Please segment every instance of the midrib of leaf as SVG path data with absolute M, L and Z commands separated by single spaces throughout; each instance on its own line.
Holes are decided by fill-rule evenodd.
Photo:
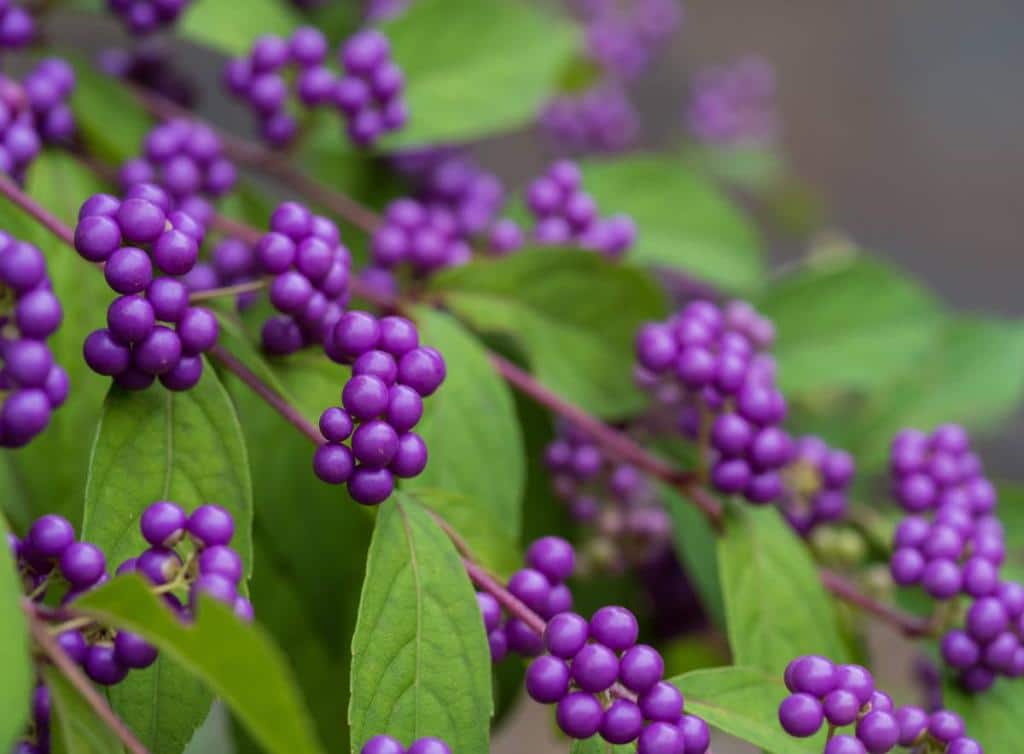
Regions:
M 402 521 L 403 530 L 408 543 L 410 554 L 410 566 L 414 581 L 417 605 L 416 616 L 415 653 L 416 658 L 413 682 L 414 686 L 414 706 L 417 736 L 419 732 L 420 719 L 419 710 L 419 685 L 421 668 L 423 593 L 414 540 L 404 506 L 399 505 L 398 511 Z
M 167 499 L 170 493 L 170 489 L 174 459 L 174 394 L 170 391 L 166 391 L 166 408 L 165 445 L 165 470 L 164 481 L 162 489 L 162 498 Z

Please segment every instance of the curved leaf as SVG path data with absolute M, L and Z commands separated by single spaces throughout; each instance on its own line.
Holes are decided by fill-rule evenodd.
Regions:
M 349 716 L 354 752 L 374 735 L 386 732 L 406 742 L 428 735 L 442 737 L 455 752 L 487 752 L 492 709 L 489 651 L 475 596 L 460 559 L 448 538 L 419 505 L 400 492 L 379 509 L 377 524 L 369 552 L 358 621 L 352 643 L 353 656 Z
M 0 555 L 0 668 L 4 669 L 0 677 L 0 750 L 9 751 L 23 731 L 28 715 L 30 698 L 33 685 L 33 673 L 25 615 L 21 609 L 22 590 L 6 540 L 7 528 L 0 516 L 0 536 L 4 537 L 3 551 Z

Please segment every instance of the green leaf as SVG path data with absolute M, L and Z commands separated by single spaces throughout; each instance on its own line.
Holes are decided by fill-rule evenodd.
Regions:
M 480 330 L 508 335 L 521 345 L 541 383 L 602 418 L 626 416 L 644 405 L 645 399 L 632 382 L 633 343 L 636 330 L 644 321 L 661 317 L 665 312 L 664 296 L 646 272 L 606 261 L 598 255 L 574 250 L 550 250 L 536 249 L 494 260 L 485 260 L 445 271 L 433 280 L 433 289 L 441 293 L 447 306 Z
M 387 141 L 389 146 L 464 141 L 499 132 L 505 132 L 530 124 L 545 101 L 554 91 L 559 74 L 570 61 L 578 42 L 578 32 L 568 20 L 524 2 L 480 2 L 476 0 L 417 0 L 404 14 L 382 26 L 390 40 L 394 59 L 406 73 L 405 97 L 410 115 L 408 124 Z
M 248 575 L 252 569 L 252 504 L 248 462 L 240 426 L 232 405 L 214 370 L 207 365 L 201 382 L 189 392 L 174 393 L 158 387 L 135 393 L 112 386 L 105 403 L 95 441 L 86 495 L 82 538 L 102 547 L 112 565 L 137 555 L 147 547 L 138 529 L 138 519 L 145 508 L 156 500 L 172 500 L 191 510 L 208 501 L 229 509 L 236 523 L 232 545 L 241 555 Z M 114 707 L 154 752 L 179 753 L 208 714 L 212 697 L 184 668 L 162 656 L 149 670 L 133 673 L 111 693 Z
M 942 315 L 936 300 L 918 284 L 884 264 L 868 257 L 851 255 L 823 260 L 803 267 L 772 285 L 754 304 L 776 324 L 777 340 L 773 353 L 778 361 L 781 387 L 788 394 L 831 388 L 859 389 L 866 390 L 879 386 L 921 359 L 942 325 Z
M 788 693 L 780 675 L 771 675 L 757 668 L 745 667 L 725 667 L 691 672 L 670 680 L 684 693 L 687 712 L 703 719 L 712 726 L 774 754 L 814 754 L 821 751 L 825 737 L 824 731 L 812 739 L 798 740 L 785 733 L 778 722 L 778 706 Z
M 35 517 L 47 512 L 59 513 L 74 521 L 80 520 L 82 497 L 89 461 L 89 443 L 82 440 L 93 431 L 99 419 L 102 402 L 110 380 L 89 370 L 82 357 L 82 343 L 91 331 L 105 326 L 105 310 L 113 295 L 100 272 L 81 259 L 76 253 L 7 202 L 0 202 L 0 221 L 5 230 L 38 246 L 45 255 L 52 286 L 63 307 L 63 324 L 48 342 L 55 358 L 68 372 L 72 391 L 69 400 L 53 414 L 49 427 L 27 447 L 9 454 Z M 65 223 L 74 224 L 81 201 L 103 188 L 93 175 L 65 153 L 45 151 L 34 163 L 27 176 L 27 192 Z
M 52 710 L 51 735 L 51 747 L 54 754 L 123 754 L 124 747 L 116 735 L 95 713 L 89 705 L 63 675 L 53 667 L 47 667 L 44 672 L 51 699 Z
M 82 60 L 72 59 L 76 73 L 76 87 L 71 102 L 79 135 L 88 154 L 114 165 L 118 165 L 128 159 L 136 157 L 142 152 L 143 139 L 152 126 L 152 121 L 138 99 L 122 81 L 97 71 L 93 65 Z M 111 113 L 116 113 L 118 128 L 111 128 Z M 84 201 L 88 196 L 73 194 L 75 200 Z
M 955 683 L 946 683 L 942 692 L 945 706 L 961 715 L 965 723 L 966 735 L 978 741 L 986 752 L 1010 752 L 1016 750 L 1020 739 L 1020 722 L 1024 709 L 1024 687 L 1010 679 L 999 679 L 991 689 L 982 694 L 973 695 L 965 692 Z
M 715 553 L 716 536 L 707 520 L 692 502 L 683 498 L 676 490 L 662 484 L 659 489 L 673 524 L 673 540 L 676 552 L 684 566 L 700 597 L 702 605 L 718 626 L 726 625 L 719 571 Z
M 205 596 L 201 598 L 196 620 L 189 624 L 183 624 L 138 575 L 131 574 L 117 578 L 76 601 L 77 609 L 107 624 L 138 633 L 199 678 L 230 707 L 235 716 L 270 754 L 320 754 L 323 750 L 316 738 L 297 689 L 281 652 L 259 626 L 246 624 L 237 618 L 229 608 Z
M 415 311 L 422 343 L 436 348 L 444 355 L 448 371 L 445 381 L 436 393 L 426 400 L 424 417 L 416 430 L 426 442 L 431 457 L 422 475 L 402 483 L 405 490 L 438 489 L 461 494 L 481 504 L 479 515 L 490 517 L 516 541 L 520 531 L 525 468 L 522 439 L 509 389 L 493 369 L 483 346 L 451 316 L 423 306 Z
M 300 24 L 299 17 L 288 5 L 277 0 L 246 0 L 243 12 L 239 12 L 239 6 L 219 0 L 194 0 L 186 10 L 179 25 L 180 34 L 192 40 L 207 45 L 229 55 L 242 55 L 248 52 L 253 42 L 260 36 L 266 34 L 287 35 Z
M 617 745 L 609 743 L 598 735 L 586 740 L 578 740 L 573 742 L 570 750 L 570 754 L 629 754 L 636 751 L 635 746 L 631 745 Z
M 185 750 L 183 754 L 235 754 L 235 746 L 230 717 L 224 704 L 216 700 L 212 706 L 209 715 L 202 725 L 196 731 Z
M 725 198 L 708 180 L 660 155 L 643 155 L 616 159 L 587 161 L 582 165 L 586 190 L 592 194 L 603 213 L 625 213 L 633 217 L 638 229 L 637 243 L 627 257 L 633 262 L 667 266 L 729 289 L 750 289 L 760 284 L 764 272 L 757 234 L 751 220 Z
M 804 545 L 791 530 L 774 507 L 760 508 L 745 505 L 733 507 L 728 521 L 726 534 L 719 539 L 718 562 L 724 597 L 729 641 L 735 664 L 755 666 L 780 677 L 789 661 L 801 654 L 820 653 L 840 663 L 846 659 L 846 651 L 840 637 L 834 609 L 819 579 L 815 566 Z
M 356 630 L 352 642 L 353 657 L 349 716 L 354 750 L 374 735 L 386 732 L 406 742 L 427 735 L 442 737 L 455 752 L 487 752 L 492 709 L 489 650 L 473 589 L 452 543 L 418 504 L 400 493 L 380 508 L 368 559 Z
M 22 590 L 9 549 L 5 544 L 4 551 L 0 556 L 0 668 L 4 669 L 0 677 L 0 751 L 9 751 L 22 732 L 28 717 L 29 700 L 33 686 L 33 671 L 25 616 L 21 609 Z M 6 535 L 8 529 L 0 516 L 0 535 Z

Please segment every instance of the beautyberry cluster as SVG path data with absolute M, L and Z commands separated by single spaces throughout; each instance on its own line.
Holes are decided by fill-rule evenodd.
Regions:
M 460 227 L 455 214 L 447 207 L 437 204 L 431 205 L 409 198 L 402 198 L 392 202 L 385 211 L 383 224 L 374 232 L 372 243 L 373 264 L 375 268 L 390 271 L 403 266 L 410 267 L 415 275 L 423 277 L 446 267 L 457 266 L 467 263 L 472 258 L 472 250 Z
M 34 40 L 36 32 L 35 22 L 31 14 L 12 0 L 0 0 L 0 49 L 7 50 L 14 50 L 23 48 Z
M 556 705 L 556 719 L 561 730 L 571 738 L 586 739 L 598 734 L 611 744 L 625 744 L 637 741 L 637 754 L 705 754 L 710 742 L 710 732 L 704 720 L 684 713 L 684 697 L 675 686 L 663 680 L 664 662 L 659 652 L 651 646 L 637 643 L 639 628 L 635 616 L 624 607 L 606 606 L 596 611 L 589 621 L 574 612 L 562 612 L 551 618 L 545 627 L 543 641 L 547 653 L 533 660 L 526 673 L 526 691 L 537 702 Z M 605 697 L 611 693 L 617 697 L 605 706 Z
M 421 173 L 418 179 L 417 197 L 429 208 L 438 207 L 445 208 L 453 215 L 458 233 L 467 238 L 482 233 L 492 226 L 504 203 L 505 193 L 501 180 L 495 174 L 485 170 L 466 154 L 455 153 L 442 159 Z
M 773 70 L 769 63 L 758 57 L 747 57 L 732 65 L 701 71 L 694 79 L 692 96 L 686 114 L 686 120 L 690 131 L 699 141 L 718 146 L 732 146 L 746 144 L 764 144 L 772 141 L 777 134 L 779 118 L 776 109 L 776 84 Z
M 251 623 L 253 616 L 252 604 L 238 591 L 244 575 L 241 557 L 230 545 L 234 532 L 234 522 L 230 512 L 220 506 L 208 503 L 199 506 L 188 515 L 179 504 L 169 501 L 158 501 L 147 507 L 140 518 L 140 529 L 143 537 L 150 546 L 137 557 L 122 562 L 116 573 L 135 572 L 145 577 L 183 620 L 191 620 L 196 614 L 200 595 L 205 595 L 230 607 L 240 619 Z M 178 595 L 186 596 L 184 603 Z
M 62 319 L 61 304 L 51 289 L 44 256 L 37 247 L 0 231 L 0 331 L 0 398 L 0 447 L 20 447 L 26 445 L 47 426 L 53 411 L 64 403 L 69 391 L 68 374 L 55 361 L 46 341 L 60 326 Z
M 216 344 L 220 328 L 216 318 L 207 308 L 189 305 L 188 289 L 177 277 L 185 275 L 194 267 L 205 231 L 192 216 L 180 210 L 171 211 L 171 200 L 164 190 L 152 184 L 138 184 L 129 189 L 122 200 L 107 194 L 92 195 L 81 207 L 75 233 L 75 248 L 84 259 L 103 264 L 107 284 L 120 295 L 107 310 L 107 327 L 90 333 L 83 346 L 85 361 L 97 373 L 111 377 L 124 389 L 139 390 L 149 387 L 157 377 L 168 390 L 188 390 L 199 382 L 203 369 L 202 354 Z
M 27 73 L 20 83 L 13 79 L 0 75 L 0 171 L 20 181 L 44 144 L 68 144 L 75 132 L 75 123 L 69 100 L 75 86 L 75 74 L 70 65 L 60 58 L 48 58 L 41 61 Z
M 594 525 L 598 535 L 587 550 L 588 558 L 613 569 L 624 568 L 627 564 L 646 563 L 658 558 L 669 542 L 670 521 L 657 496 L 656 490 L 636 467 L 610 458 L 584 434 L 567 425 L 560 425 L 557 437 L 545 448 L 545 464 L 553 476 L 552 481 L 555 494 L 568 505 L 571 516 L 579 522 Z
M 779 719 L 783 728 L 794 737 L 809 737 L 815 735 L 826 721 L 832 730 L 854 725 L 853 732 L 830 736 L 823 754 L 886 754 L 897 746 L 944 754 L 983 754 L 982 747 L 973 739 L 966 737 L 964 723 L 956 713 L 944 709 L 929 713 L 913 705 L 895 708 L 889 695 L 877 689 L 870 671 L 858 665 L 836 665 L 825 657 L 810 655 L 794 659 L 785 670 L 785 684 L 792 693 L 779 706 Z
M 294 202 L 285 202 L 277 207 L 270 218 L 270 231 L 262 237 L 255 247 L 255 258 L 258 272 L 271 277 L 268 300 L 280 314 L 264 322 L 261 336 L 263 348 L 270 353 L 278 355 L 290 354 L 305 346 L 324 343 L 327 334 L 340 317 L 349 297 L 351 254 L 342 242 L 337 226 L 327 218 L 314 215 L 302 205 Z M 243 260 L 239 254 L 239 270 Z
M 779 503 L 781 510 L 795 531 L 805 536 L 820 524 L 838 521 L 845 515 L 847 502 L 846 491 L 852 481 L 856 466 L 851 455 L 845 451 L 829 447 L 825 441 L 816 436 L 805 436 L 795 440 L 790 460 L 782 470 L 783 490 Z
M 526 192 L 527 205 L 535 219 L 532 238 L 541 245 L 576 245 L 614 259 L 621 257 L 636 241 L 636 229 L 632 219 L 625 215 L 615 215 L 608 218 L 599 217 L 596 202 L 582 188 L 582 178 L 578 165 L 566 159 L 552 163 L 546 173 L 532 182 Z
M 213 212 L 207 201 L 227 194 L 234 186 L 237 176 L 235 165 L 224 156 L 220 137 L 208 126 L 185 119 L 176 119 L 155 126 L 147 135 L 143 143 L 143 156 L 125 162 L 118 173 L 123 192 L 140 183 L 155 184 L 164 190 L 171 199 L 171 208 L 185 211 L 204 226 L 208 228 Z
M 326 442 L 317 449 L 313 462 L 314 471 L 322 481 L 332 484 L 347 483 L 349 493 L 356 502 L 367 505 L 379 504 L 389 497 L 394 487 L 394 477 L 409 478 L 421 473 L 427 464 L 427 448 L 421 437 L 412 430 L 423 416 L 423 398 L 434 393 L 444 380 L 447 370 L 441 354 L 433 348 L 419 345 L 419 333 L 411 320 L 398 316 L 388 316 L 378 319 L 368 312 L 350 311 L 342 316 L 330 332 L 325 343 L 326 354 L 334 361 L 352 365 L 352 372 L 341 393 L 341 407 L 329 407 L 321 414 L 319 425 Z
M 639 385 L 653 394 L 659 404 L 676 411 L 677 428 L 693 441 L 708 436 L 711 454 L 711 483 L 722 493 L 744 495 L 751 503 L 762 504 L 776 500 L 783 492 L 782 471 L 791 459 L 792 441 L 781 425 L 786 415 L 786 402 L 775 382 L 774 360 L 760 351 L 772 344 L 775 329 L 746 302 L 734 301 L 722 307 L 705 300 L 692 301 L 665 322 L 643 325 L 636 337 L 637 367 L 634 374 Z
M 646 70 L 655 53 L 670 39 L 682 21 L 682 13 L 678 3 L 671 0 L 570 0 L 570 8 L 585 26 L 587 45 L 590 56 L 614 78 L 622 80 L 634 78 Z
M 550 101 L 544 108 L 539 117 L 539 124 L 546 137 L 559 150 L 570 154 L 611 153 L 623 152 L 635 144 L 640 132 L 639 116 L 622 86 L 605 82 L 580 93 L 564 94 Z
M 361 754 L 451 754 L 451 748 L 442 740 L 435 737 L 425 737 L 418 739 L 405 748 L 396 738 L 386 735 L 377 735 L 370 739 L 361 749 Z
M 573 598 L 566 581 L 573 574 L 576 564 L 576 554 L 571 544 L 560 537 L 547 536 L 532 542 L 526 553 L 526 567 L 518 571 L 509 579 L 508 590 L 525 605 L 542 618 L 549 619 L 559 613 L 572 610 Z M 493 596 L 485 592 L 477 592 L 477 598 L 488 639 L 493 663 L 501 662 L 510 651 L 527 658 L 540 655 L 544 648 L 542 637 L 533 631 L 526 622 L 516 617 L 505 618 L 501 606 Z
M 189 4 L 191 0 L 107 0 L 107 5 L 110 11 L 117 15 L 130 32 L 136 35 L 146 35 L 173 24 Z
M 345 42 L 341 50 L 340 59 L 346 74 L 338 83 L 335 93 L 335 104 L 346 120 L 346 129 L 350 139 L 356 144 L 362 146 L 372 145 L 380 136 L 400 129 L 408 119 L 407 107 L 403 98 L 404 76 L 401 69 L 391 58 L 389 41 L 378 31 L 370 29 L 358 32 Z

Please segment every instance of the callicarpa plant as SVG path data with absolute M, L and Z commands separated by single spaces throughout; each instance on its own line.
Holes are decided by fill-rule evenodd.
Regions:
M 1006 754 L 1017 751 L 1024 706 L 1024 589 L 1018 514 L 1024 489 L 989 476 L 974 436 L 1014 410 L 1024 389 L 1024 323 L 950 313 L 923 287 L 804 216 L 803 259 L 773 273 L 765 261 L 763 225 L 792 218 L 771 67 L 752 56 L 694 75 L 691 94 L 673 104 L 676 141 L 661 154 L 626 151 L 644 140 L 644 122 L 630 95 L 685 20 L 675 0 L 544 3 L 476 0 L 328 3 L 275 0 L 145 0 L 29 5 L 0 1 L 0 428 L 4 554 L 0 554 L 0 752 L 82 754 L 484 754 L 493 751 L 676 754 L 764 750 L 779 754 Z M 473 146 L 511 131 L 538 136 L 512 183 Z M 119 32 L 124 46 L 93 58 L 64 35 L 86 19 Z M 199 44 L 220 69 L 198 78 L 188 60 Z

